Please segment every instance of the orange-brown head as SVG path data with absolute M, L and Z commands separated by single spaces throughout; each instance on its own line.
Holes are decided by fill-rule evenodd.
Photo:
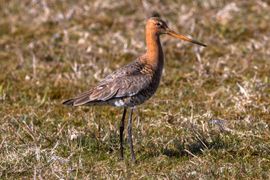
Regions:
M 177 33 L 170 29 L 164 21 L 158 17 L 152 17 L 148 19 L 146 26 L 146 30 L 149 32 L 156 34 L 156 35 L 167 34 L 175 38 L 186 41 L 206 47 L 206 45 L 195 40 L 189 38 L 183 35 Z

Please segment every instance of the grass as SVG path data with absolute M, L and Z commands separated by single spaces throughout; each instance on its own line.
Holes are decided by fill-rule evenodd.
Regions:
M 270 82 L 269 75 L 270 69 L 269 8 L 270 4 L 266 1 L 225 1 L 209 0 L 201 1 L 171 0 L 164 2 L 157 0 L 149 2 L 152 8 L 157 9 L 173 29 L 184 34 L 190 34 L 201 42 L 208 44 L 208 48 L 202 48 L 167 37 L 162 37 L 166 59 L 165 68 L 162 81 L 156 95 L 138 109 L 134 121 L 134 140 L 138 161 L 137 165 L 131 164 L 128 144 L 125 142 L 125 161 L 119 161 L 118 128 L 122 110 L 110 107 L 68 108 L 60 104 L 63 100 L 73 96 L 93 85 L 114 70 L 129 62 L 145 51 L 144 36 L 145 12 L 139 1 L 94 0 L 66 1 L 32 1 L 0 0 L 0 7 L 0 118 L 0 179 L 27 179 L 31 178 L 68 179 L 157 179 L 270 179 L 270 173 Z

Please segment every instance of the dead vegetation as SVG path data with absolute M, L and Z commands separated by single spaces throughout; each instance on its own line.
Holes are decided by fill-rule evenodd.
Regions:
M 162 38 L 166 60 L 166 65 L 161 85 L 156 95 L 149 101 L 139 108 L 134 121 L 134 140 L 139 162 L 135 165 L 130 164 L 128 150 L 125 161 L 118 161 L 118 125 L 121 114 L 119 109 L 107 107 L 75 108 L 66 108 L 61 105 L 61 101 L 86 89 L 117 68 L 127 63 L 145 51 L 144 36 L 145 13 L 139 1 L 94 0 L 66 1 L 34 0 L 19 1 L 13 0 L 0 0 L 0 121 L 0 179 L 34 178 L 45 179 L 90 179 L 94 178 L 115 179 L 157 179 L 270 179 L 270 130 L 269 126 L 270 116 L 270 36 L 269 32 L 270 26 L 269 2 L 261 0 L 255 1 L 229 1 L 207 0 L 203 1 L 169 0 L 165 2 L 158 0 L 148 1 L 152 8 L 159 11 L 171 28 L 184 34 L 189 34 L 208 44 L 207 48 L 202 49 L 190 44 L 166 37 Z

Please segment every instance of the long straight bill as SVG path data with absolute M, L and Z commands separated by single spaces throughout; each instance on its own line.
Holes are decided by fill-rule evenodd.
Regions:
M 183 35 L 179 34 L 178 34 L 175 32 L 169 29 L 168 31 L 167 29 L 167 34 L 178 39 L 190 42 L 198 45 L 206 47 L 207 45 L 204 44 L 195 40 L 189 38 Z

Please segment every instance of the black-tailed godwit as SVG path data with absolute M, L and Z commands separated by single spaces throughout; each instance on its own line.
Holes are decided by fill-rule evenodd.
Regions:
M 166 23 L 158 17 L 152 17 L 147 20 L 146 27 L 146 43 L 147 49 L 146 53 L 139 57 L 134 61 L 122 67 L 106 77 L 93 88 L 81 94 L 74 98 L 65 101 L 63 104 L 71 106 L 79 106 L 86 105 L 90 106 L 95 105 L 110 105 L 124 108 L 124 109 L 120 125 L 120 158 L 124 159 L 123 148 L 123 141 L 124 123 L 127 110 L 129 108 L 131 109 L 129 114 L 128 125 L 128 139 L 130 147 L 132 161 L 135 161 L 135 155 L 133 147 L 132 132 L 132 115 L 134 107 L 140 105 L 153 96 L 157 89 L 161 78 L 164 62 L 164 56 L 160 40 L 160 35 L 166 34 L 178 39 L 194 43 L 204 47 L 206 45 L 197 41 L 176 33 L 170 29 L 168 27 Z

